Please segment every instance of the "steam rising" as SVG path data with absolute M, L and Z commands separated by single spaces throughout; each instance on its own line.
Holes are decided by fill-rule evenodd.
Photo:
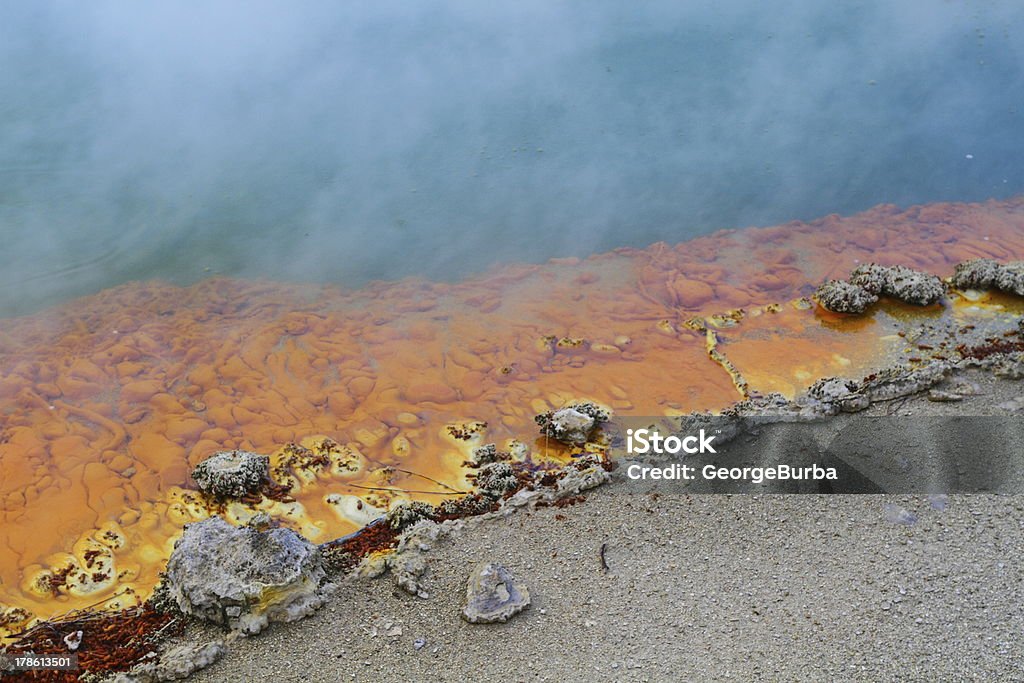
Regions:
M 676 242 L 713 229 L 856 211 L 875 204 L 1002 197 L 1021 192 L 1024 138 L 1021 114 L 1024 8 L 1019 3 L 853 2 L 730 3 L 526 1 L 499 3 L 456 2 L 226 3 L 25 2 L 0 5 L 0 285 L 0 315 L 16 313 L 132 279 L 163 278 L 184 284 L 214 273 L 352 284 L 411 275 L 453 279 L 505 261 L 577 255 L 660 240 Z

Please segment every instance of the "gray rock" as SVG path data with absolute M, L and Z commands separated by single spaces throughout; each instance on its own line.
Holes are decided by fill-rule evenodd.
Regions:
M 883 515 L 886 521 L 892 524 L 896 524 L 908 526 L 914 525 L 918 520 L 917 516 L 912 512 L 894 503 L 886 503 L 883 509 Z
M 887 401 L 916 394 L 931 388 L 943 381 L 951 373 L 952 367 L 947 362 L 934 361 L 920 368 L 909 368 L 901 366 L 894 366 L 880 370 L 862 382 L 859 390 L 873 402 Z
M 1024 296 L 1024 261 L 1014 261 L 1001 266 L 998 273 L 995 284 L 1001 290 L 1021 296 Z
M 1010 379 L 1015 380 L 1024 379 L 1024 358 L 1019 354 L 1014 356 L 1006 356 L 995 360 L 992 367 L 995 376 L 1005 379 Z
M 835 312 L 860 314 L 877 301 L 879 296 L 889 296 L 911 304 L 924 306 L 936 303 L 942 299 L 946 292 L 945 283 L 936 276 L 902 266 L 885 266 L 872 263 L 859 266 L 853 270 L 849 281 L 830 280 L 819 287 L 814 296 L 825 309 Z
M 428 569 L 427 554 L 435 541 L 453 527 L 444 527 L 428 519 L 421 519 L 404 531 L 395 550 L 388 555 L 364 563 L 359 571 L 361 575 L 372 576 L 390 570 L 397 586 L 412 595 L 426 600 L 429 596 L 423 581 Z
M 971 289 L 978 289 L 983 290 L 991 288 L 995 285 L 1001 266 L 993 259 L 973 259 L 956 265 L 951 281 L 954 287 L 962 290 Z
M 561 440 L 579 444 L 585 443 L 595 424 L 594 418 L 573 408 L 567 408 L 554 412 L 550 423 L 552 435 Z
M 798 409 L 794 403 L 781 394 L 773 392 L 760 396 L 754 396 L 749 399 L 737 402 L 722 410 L 722 417 L 743 419 L 756 418 L 759 423 L 763 417 L 783 417 L 791 414 Z
M 470 623 L 489 623 L 504 622 L 530 605 L 530 596 L 528 588 L 516 580 L 507 569 L 497 563 L 481 563 L 469 577 L 467 587 L 467 602 L 462 613 L 463 618 Z
M 950 391 L 963 397 L 978 396 L 982 394 L 982 391 L 980 385 L 974 382 L 963 380 L 958 380 L 953 383 Z
M 1002 402 L 996 405 L 997 409 L 1013 413 L 1020 412 L 1023 406 L 1021 397 L 1014 399 Z
M 946 288 L 941 279 L 937 276 L 900 266 L 890 268 L 889 276 L 884 293 L 907 303 L 922 306 L 932 305 L 940 301 L 946 295 Z
M 870 306 L 878 301 L 878 297 L 867 289 L 844 281 L 831 280 L 818 287 L 814 296 L 820 305 L 827 310 L 838 313 L 861 314 Z
M 473 461 L 472 466 L 479 467 L 487 464 L 511 459 L 511 454 L 506 451 L 498 451 L 495 443 L 488 443 L 483 446 L 473 449 Z
M 839 412 L 856 412 L 867 408 L 870 404 L 870 399 L 862 393 L 860 385 L 855 381 L 838 378 L 824 378 L 814 383 L 807 391 L 808 398 L 819 403 L 818 410 L 825 414 L 833 415 Z
M 479 471 L 476 481 L 479 492 L 491 498 L 501 498 L 504 494 L 517 488 L 519 484 L 513 468 L 509 463 L 498 462 L 483 466 Z
M 1024 297 L 1024 261 L 1015 261 L 1004 264 L 1000 264 L 992 259 L 975 259 L 960 263 L 956 267 L 951 281 L 954 286 L 960 289 L 986 289 L 995 288 Z
M 435 513 L 434 507 L 428 503 L 415 501 L 403 501 L 394 507 L 387 513 L 386 518 L 387 523 L 396 531 L 401 531 L 411 526 L 422 519 L 430 519 Z
M 859 265 L 853 270 L 849 282 L 854 285 L 861 287 L 866 290 L 875 295 L 881 295 L 885 292 L 889 278 L 889 267 L 872 263 Z
M 181 539 L 176 542 L 166 569 L 167 593 L 184 613 L 249 633 L 259 632 L 271 621 L 291 621 L 309 615 L 322 604 L 327 587 L 323 584 L 326 576 L 318 547 L 287 527 L 262 531 L 249 527 L 235 527 L 216 516 L 187 526 Z
M 240 498 L 260 491 L 269 478 L 269 457 L 242 450 L 233 450 L 216 453 L 197 465 L 191 474 L 200 490 L 217 498 Z
M 541 433 L 564 443 L 572 445 L 583 445 L 588 441 L 596 427 L 610 419 L 610 413 L 596 404 L 584 401 L 572 403 L 555 411 L 549 411 L 536 416 L 535 420 L 541 429 Z
M 882 266 L 872 263 L 857 267 L 851 274 L 850 284 L 861 287 L 873 295 L 889 296 L 914 305 L 931 305 L 942 299 L 946 292 L 945 287 L 941 279 L 936 276 L 902 266 Z
M 964 396 L 956 392 L 938 389 L 931 389 L 927 395 L 927 400 L 934 402 L 958 402 L 963 400 Z
M 159 658 L 154 661 L 149 661 L 135 666 L 129 672 L 117 674 L 111 679 L 105 679 L 112 683 L 156 683 L 166 681 L 187 679 L 194 672 L 211 665 L 222 657 L 227 650 L 223 642 L 216 641 L 209 643 L 184 643 L 173 646 L 160 653 Z
M 394 574 L 396 585 L 411 595 L 425 599 L 429 597 L 429 593 L 424 588 L 421 580 L 427 570 L 427 562 L 420 554 L 406 553 L 390 565 Z

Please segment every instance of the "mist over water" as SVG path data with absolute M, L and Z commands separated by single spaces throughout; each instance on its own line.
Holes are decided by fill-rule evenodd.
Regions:
M 677 242 L 715 229 L 855 212 L 876 204 L 1005 197 L 1023 191 L 1024 6 L 1017 2 L 633 3 L 592 0 L 585 2 L 419 2 L 138 4 L 117 2 L 0 2 L 0 315 L 17 314 L 129 280 L 159 278 L 185 284 L 215 274 L 357 284 L 412 275 L 450 279 L 481 271 L 493 263 L 585 254 L 660 240 Z

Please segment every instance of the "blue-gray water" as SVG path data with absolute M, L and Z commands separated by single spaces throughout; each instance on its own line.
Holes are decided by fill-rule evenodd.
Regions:
M 161 278 L 185 284 L 213 273 L 349 283 L 414 274 L 455 279 L 497 263 L 593 252 L 659 240 L 678 241 L 716 229 L 859 211 L 874 204 L 979 199 L 1019 194 L 1023 188 L 1024 4 L 1017 2 L 614 2 L 609 0 L 486 2 L 239 2 L 183 3 L 0 1 L 0 314 L 16 314 L 132 279 Z

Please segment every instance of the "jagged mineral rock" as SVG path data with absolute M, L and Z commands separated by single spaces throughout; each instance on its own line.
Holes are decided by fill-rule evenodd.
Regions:
M 1002 265 L 999 269 L 995 285 L 1001 290 L 1015 294 L 1019 296 L 1024 296 L 1024 261 L 1016 261 Z
M 927 395 L 927 400 L 934 402 L 957 402 L 962 401 L 964 397 L 963 395 L 952 391 L 937 389 L 931 389 Z
M 901 266 L 883 266 L 872 263 L 859 266 L 852 272 L 849 282 L 831 280 L 821 285 L 814 296 L 825 309 L 835 312 L 860 314 L 882 296 L 889 296 L 911 304 L 924 306 L 933 304 L 942 299 L 946 291 L 943 281 L 936 276 Z
M 427 571 L 427 562 L 421 555 L 404 555 L 390 566 L 394 574 L 394 582 L 397 587 L 411 595 L 425 599 L 431 595 L 425 591 L 420 580 Z
M 885 293 L 907 303 L 922 306 L 931 305 L 941 300 L 946 294 L 945 285 L 939 277 L 900 266 L 891 269 Z
M 993 364 L 993 372 L 997 377 L 1015 380 L 1024 379 L 1024 359 L 1020 353 L 1013 356 L 1006 356 L 995 360 Z
M 455 498 L 447 499 L 438 504 L 437 509 L 438 514 L 442 516 L 452 516 L 457 517 L 472 516 L 486 513 L 494 510 L 497 504 L 494 498 L 481 493 L 477 493 Z
M 376 577 L 390 569 L 396 585 L 408 593 L 423 599 L 430 598 L 423 581 L 428 568 L 427 555 L 436 540 L 460 526 L 456 523 L 443 526 L 431 520 L 421 519 L 406 529 L 400 537 L 398 545 L 392 553 L 370 557 L 355 570 L 359 576 Z
M 995 285 L 1001 266 L 993 259 L 974 259 L 957 264 L 951 281 L 954 287 L 962 290 L 971 289 L 989 289 Z
M 395 584 L 410 594 L 424 599 L 429 598 L 429 594 L 422 586 L 421 579 L 426 572 L 427 568 L 426 560 L 420 555 L 407 553 L 396 559 L 390 564 L 395 577 Z
M 851 274 L 850 283 L 863 288 L 872 294 L 891 296 L 907 303 L 924 306 L 936 303 L 945 295 L 945 287 L 941 279 L 936 276 L 902 266 L 887 267 L 871 263 L 857 267 Z
M 875 295 L 880 295 L 885 293 L 889 276 L 889 269 L 890 268 L 872 263 L 861 265 L 854 269 L 851 275 L 849 282 L 866 290 Z
M 791 414 L 798 409 L 795 404 L 781 394 L 773 392 L 760 396 L 755 396 L 745 400 L 737 402 L 723 409 L 721 415 L 727 418 L 746 418 L 779 417 Z
M 513 468 L 509 463 L 497 462 L 482 466 L 477 476 L 477 487 L 481 493 L 492 498 L 500 498 L 507 492 L 515 489 L 519 485 Z
M 318 548 L 294 531 L 283 527 L 261 532 L 251 527 L 235 527 L 216 516 L 187 526 L 181 539 L 176 543 L 166 569 L 167 592 L 183 612 L 251 634 L 259 632 L 271 621 L 291 621 L 307 616 L 322 604 L 326 590 L 324 582 L 326 576 Z
M 511 454 L 506 451 L 498 451 L 495 443 L 489 443 L 473 449 L 473 466 L 478 467 L 491 463 L 511 459 Z
M 833 312 L 858 314 L 862 313 L 871 305 L 878 301 L 878 297 L 866 288 L 843 281 L 837 280 L 831 280 L 819 286 L 815 293 L 815 298 L 825 309 Z
M 133 667 L 129 672 L 116 674 L 110 679 L 104 679 L 111 683 L 156 683 L 164 681 L 185 679 L 196 671 L 211 665 L 223 656 L 226 651 L 225 643 L 218 641 L 209 643 L 185 643 L 174 646 L 162 652 L 156 661 L 149 661 Z
M 269 460 L 267 456 L 241 450 L 217 452 L 197 465 L 191 474 L 200 490 L 217 498 L 239 498 L 259 491 L 269 479 Z
M 608 411 L 591 402 L 575 402 L 555 411 L 549 411 L 536 416 L 535 420 L 541 428 L 541 433 L 564 443 L 572 445 L 581 445 L 587 442 L 596 427 L 610 419 L 610 415 Z
M 824 378 L 814 383 L 807 391 L 807 397 L 820 402 L 819 410 L 827 414 L 835 414 L 839 412 L 856 412 L 867 408 L 870 404 L 869 398 L 862 393 L 859 384 L 853 381 L 839 378 Z
M 959 289 L 977 289 L 981 290 L 995 288 L 1024 297 L 1024 261 L 1015 261 L 1002 265 L 991 259 L 974 259 L 958 264 L 951 279 L 952 284 Z
M 927 390 L 944 380 L 951 371 L 951 365 L 945 362 L 935 361 L 919 368 L 909 368 L 901 366 L 895 366 L 882 369 L 863 381 L 859 390 L 872 402 L 886 401 L 911 395 Z
M 516 580 L 507 569 L 497 563 L 481 563 L 469 577 L 467 587 L 467 602 L 462 613 L 463 618 L 470 623 L 489 623 L 504 622 L 530 605 L 530 596 L 528 588 Z
M 386 516 L 387 523 L 396 531 L 401 531 L 422 519 L 429 519 L 434 515 L 435 511 L 434 507 L 428 503 L 415 501 L 404 501 L 389 510 Z

